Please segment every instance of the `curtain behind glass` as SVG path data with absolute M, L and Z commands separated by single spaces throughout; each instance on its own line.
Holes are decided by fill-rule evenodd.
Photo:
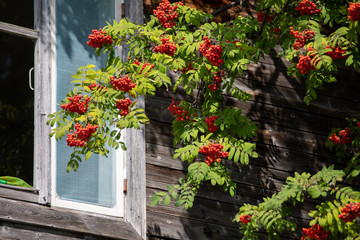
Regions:
M 92 30 L 101 28 L 106 25 L 106 21 L 112 23 L 115 18 L 115 0 L 56 0 L 56 47 L 57 85 L 56 102 L 58 103 L 65 98 L 66 94 L 73 87 L 70 83 L 72 80 L 71 75 L 75 73 L 78 67 L 93 64 L 99 67 L 105 66 L 105 58 L 96 56 L 92 48 L 87 45 L 88 37 Z M 108 159 L 97 155 L 93 154 L 90 159 L 86 162 L 81 163 L 77 172 L 66 172 L 66 167 L 71 153 L 73 149 L 67 146 L 65 138 L 57 142 L 56 153 L 56 192 L 61 199 L 89 203 L 107 207 L 113 207 L 116 202 L 116 182 L 115 175 L 116 165 L 115 152 L 111 152 Z

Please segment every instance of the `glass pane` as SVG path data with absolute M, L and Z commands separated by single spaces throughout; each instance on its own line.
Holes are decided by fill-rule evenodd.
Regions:
M 86 44 L 89 35 L 93 29 L 97 29 L 106 25 L 106 21 L 112 22 L 115 17 L 114 6 L 115 0 L 56 0 L 56 50 L 57 72 L 57 103 L 64 99 L 68 91 L 72 88 L 71 81 L 71 75 L 75 73 L 78 67 L 93 64 L 99 67 L 104 66 L 106 60 L 95 55 L 93 49 Z M 115 176 L 116 166 L 115 152 L 111 153 L 108 159 L 94 155 L 86 162 L 81 163 L 77 172 L 66 172 L 66 167 L 73 149 L 67 146 L 65 138 L 57 143 L 56 178 L 56 188 L 58 196 L 62 199 L 89 203 L 109 207 L 113 207 L 116 202 L 116 180 Z
M 33 0 L 0 0 L 0 21 L 1 21 L 29 28 L 34 28 L 34 7 Z
M 34 131 L 34 92 L 29 88 L 28 77 L 29 70 L 34 66 L 34 43 L 30 40 L 0 32 L 0 45 L 3 46 L 0 52 L 0 128 L 0 176 L 12 176 L 21 178 L 31 185 L 33 182 L 33 149 L 34 143 L 33 139 Z

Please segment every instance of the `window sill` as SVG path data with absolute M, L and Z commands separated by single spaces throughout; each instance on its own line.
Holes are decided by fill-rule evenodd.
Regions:
M 123 218 L 111 217 L 98 214 L 92 214 L 79 211 L 65 209 L 53 207 L 49 207 L 27 202 L 23 202 L 2 198 L 0 198 L 0 221 L 23 226 L 24 228 L 29 227 L 41 228 L 45 232 L 51 231 L 55 234 L 64 234 L 68 235 L 74 234 L 74 236 L 82 235 L 88 237 L 96 237 L 96 239 L 100 239 L 104 238 L 140 240 L 141 238 L 129 223 L 125 222 Z
M 27 188 L 15 186 L 4 184 L 0 184 L 0 197 L 5 198 L 20 200 L 28 202 L 37 203 L 38 203 L 39 199 L 39 197 L 38 190 L 34 188 Z

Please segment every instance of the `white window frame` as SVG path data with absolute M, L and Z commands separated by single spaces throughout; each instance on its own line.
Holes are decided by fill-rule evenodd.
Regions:
M 124 181 L 125 177 L 124 170 L 125 166 L 124 161 L 126 152 L 120 149 L 115 150 L 116 167 L 115 173 L 116 172 L 115 178 L 116 184 L 116 202 L 114 207 L 108 207 L 100 206 L 95 204 L 79 202 L 78 201 L 66 200 L 60 198 L 56 191 L 56 141 L 53 137 L 51 140 L 51 157 L 52 155 L 51 162 L 51 190 L 51 205 L 53 206 L 67 208 L 84 211 L 113 216 L 122 217 L 124 216 Z M 51 67 L 52 91 L 52 98 L 51 100 L 52 104 L 51 108 L 52 112 L 56 112 L 56 85 L 57 81 L 56 76 L 57 76 L 56 61 L 56 31 L 55 27 L 53 27 L 51 35 L 51 43 L 54 53 L 51 58 L 52 68 Z M 118 22 L 121 18 L 121 0 L 115 0 L 115 20 Z M 54 15 L 51 19 L 51 25 L 56 26 L 56 12 L 55 1 L 52 1 L 51 8 L 53 9 Z M 126 133 L 121 135 L 124 140 Z M 85 162 L 81 164 L 87 164 Z

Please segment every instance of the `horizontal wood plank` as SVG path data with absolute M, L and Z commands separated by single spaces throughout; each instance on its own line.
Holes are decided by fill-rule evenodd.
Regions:
M 161 236 L 161 239 L 168 239 L 191 240 L 197 239 L 222 240 L 228 240 L 241 239 L 241 235 L 238 228 L 232 228 L 220 225 L 213 224 L 205 222 L 201 222 L 194 220 L 182 217 L 176 217 L 169 215 L 148 211 L 147 214 L 148 231 L 148 235 L 149 239 L 156 239 L 156 237 Z M 284 236 L 280 239 L 288 240 L 293 239 L 299 239 L 300 237 L 297 233 L 293 238 Z M 259 240 L 268 239 L 264 233 L 259 233 Z
M 140 237 L 129 223 L 125 222 L 122 218 L 118 218 L 87 213 L 65 209 L 42 206 L 35 204 L 0 198 L 0 206 L 1 210 L 0 215 L 0 222 L 7 222 L 15 224 L 19 224 L 49 229 L 67 233 L 86 234 L 90 236 L 96 236 L 100 238 L 129 239 L 140 239 Z
M 1 184 L 0 185 L 0 197 L 4 197 L 5 198 L 21 200 L 23 201 L 37 203 L 39 197 L 38 190 L 34 189 L 22 188 L 23 187 L 12 186 Z

